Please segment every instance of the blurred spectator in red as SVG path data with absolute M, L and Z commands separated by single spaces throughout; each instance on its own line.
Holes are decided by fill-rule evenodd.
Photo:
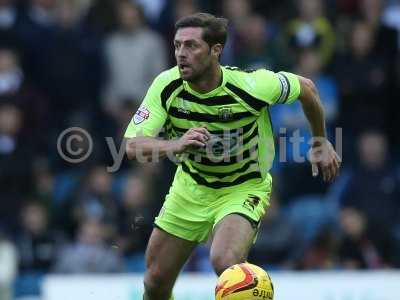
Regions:
M 87 219 L 82 222 L 77 233 L 75 242 L 68 245 L 62 250 L 56 264 L 55 271 L 62 273 L 97 273 L 122 272 L 122 264 L 119 256 L 113 248 L 107 246 L 106 240 L 107 230 L 102 222 L 92 219 Z
M 368 219 L 369 229 L 368 236 L 377 246 L 384 262 L 388 263 L 392 262 L 394 253 L 391 243 L 393 239 L 393 231 L 396 225 L 399 224 L 400 214 L 400 189 L 397 177 L 390 160 L 387 138 L 381 131 L 369 131 L 365 132 L 358 137 L 358 151 L 357 156 L 360 160 L 359 166 L 353 172 L 346 187 L 341 200 L 341 206 L 345 208 L 352 208 L 361 212 Z
M 338 252 L 339 252 L 339 262 L 341 266 L 346 269 L 376 269 L 384 266 L 378 250 L 374 243 L 369 238 L 367 232 L 367 219 L 358 211 L 351 208 L 344 208 L 340 215 L 340 224 L 342 232 L 341 240 Z
M 31 200 L 25 204 L 21 212 L 20 229 L 18 233 L 16 242 L 19 254 L 19 266 L 20 272 L 47 272 L 52 268 L 58 253 L 60 247 L 64 241 L 61 233 L 54 231 L 50 223 L 48 212 L 46 209 L 45 205 L 35 200 Z
M 352 15 L 356 15 L 358 11 L 358 8 L 360 0 L 336 0 L 336 7 L 338 12 L 343 15 L 347 15 L 351 16 Z
M 18 255 L 15 247 L 13 243 L 8 240 L 5 235 L 0 229 L 0 282 L 0 299 L 5 300 L 13 300 L 13 284 L 17 274 L 17 267 Z
M 105 48 L 109 77 L 104 93 L 104 104 L 107 110 L 113 113 L 121 105 L 121 101 L 128 98 L 132 99 L 136 99 L 140 102 L 153 79 L 167 67 L 165 46 L 161 37 L 146 26 L 142 10 L 140 6 L 128 0 L 123 0 L 116 3 L 117 7 L 118 22 L 119 26 L 117 31 L 109 36 L 105 44 Z
M 288 46 L 291 48 L 293 57 L 295 58 L 299 49 L 309 48 L 311 47 L 316 50 L 321 60 L 322 66 L 327 66 L 331 61 L 335 48 L 335 35 L 330 21 L 325 17 L 323 0 L 300 0 L 298 3 L 298 16 L 295 18 L 289 21 L 286 34 L 288 42 Z
M 332 229 L 328 227 L 324 227 L 326 228 L 322 228 L 314 239 L 309 247 L 305 252 L 303 257 L 300 260 L 295 268 L 302 270 L 326 270 L 335 268 L 336 264 L 337 243 L 337 239 Z

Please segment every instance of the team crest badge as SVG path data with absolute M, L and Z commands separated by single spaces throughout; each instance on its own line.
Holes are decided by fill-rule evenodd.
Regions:
M 218 113 L 220 119 L 226 121 L 224 120 L 229 120 L 231 119 L 233 115 L 232 110 L 230 107 L 221 107 L 223 108 L 219 108 Z
M 141 106 L 137 111 L 135 114 L 133 118 L 134 124 L 138 125 L 144 121 L 149 118 L 150 113 L 148 109 L 145 107 Z

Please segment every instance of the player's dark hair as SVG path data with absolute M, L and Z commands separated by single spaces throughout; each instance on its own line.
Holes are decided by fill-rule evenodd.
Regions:
M 183 17 L 177 21 L 175 25 L 175 29 L 177 30 L 181 28 L 192 27 L 199 27 L 203 28 L 203 40 L 207 42 L 210 47 L 217 43 L 224 45 L 226 41 L 227 37 L 228 20 L 224 18 L 217 17 L 211 14 L 207 13 L 198 13 Z

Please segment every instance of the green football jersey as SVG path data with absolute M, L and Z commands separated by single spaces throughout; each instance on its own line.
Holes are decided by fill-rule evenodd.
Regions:
M 154 81 L 148 91 L 140 107 L 133 117 L 125 133 L 126 138 L 141 136 L 153 137 L 158 136 L 160 130 L 164 128 L 167 138 L 172 139 L 182 136 L 188 129 L 195 127 L 205 127 L 212 135 L 205 148 L 191 151 L 179 156 L 179 167 L 199 184 L 212 188 L 219 188 L 233 186 L 255 178 L 264 179 L 272 165 L 275 152 L 272 126 L 268 106 L 276 104 L 289 104 L 296 100 L 300 93 L 300 85 L 298 77 L 294 74 L 286 72 L 275 73 L 265 69 L 250 71 L 244 71 L 233 67 L 221 66 L 222 72 L 222 83 L 212 91 L 205 93 L 199 93 L 190 88 L 188 83 L 180 78 L 179 69 L 175 67 L 160 74 Z

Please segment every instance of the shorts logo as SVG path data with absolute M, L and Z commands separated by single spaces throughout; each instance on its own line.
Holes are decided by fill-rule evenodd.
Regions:
M 255 207 L 260 203 L 260 197 L 257 196 L 253 194 L 249 194 L 249 198 L 248 198 L 244 201 L 243 206 L 254 211 Z
M 134 124 L 138 125 L 144 121 L 149 118 L 150 113 L 148 109 L 146 107 L 142 106 L 137 110 L 133 118 Z

